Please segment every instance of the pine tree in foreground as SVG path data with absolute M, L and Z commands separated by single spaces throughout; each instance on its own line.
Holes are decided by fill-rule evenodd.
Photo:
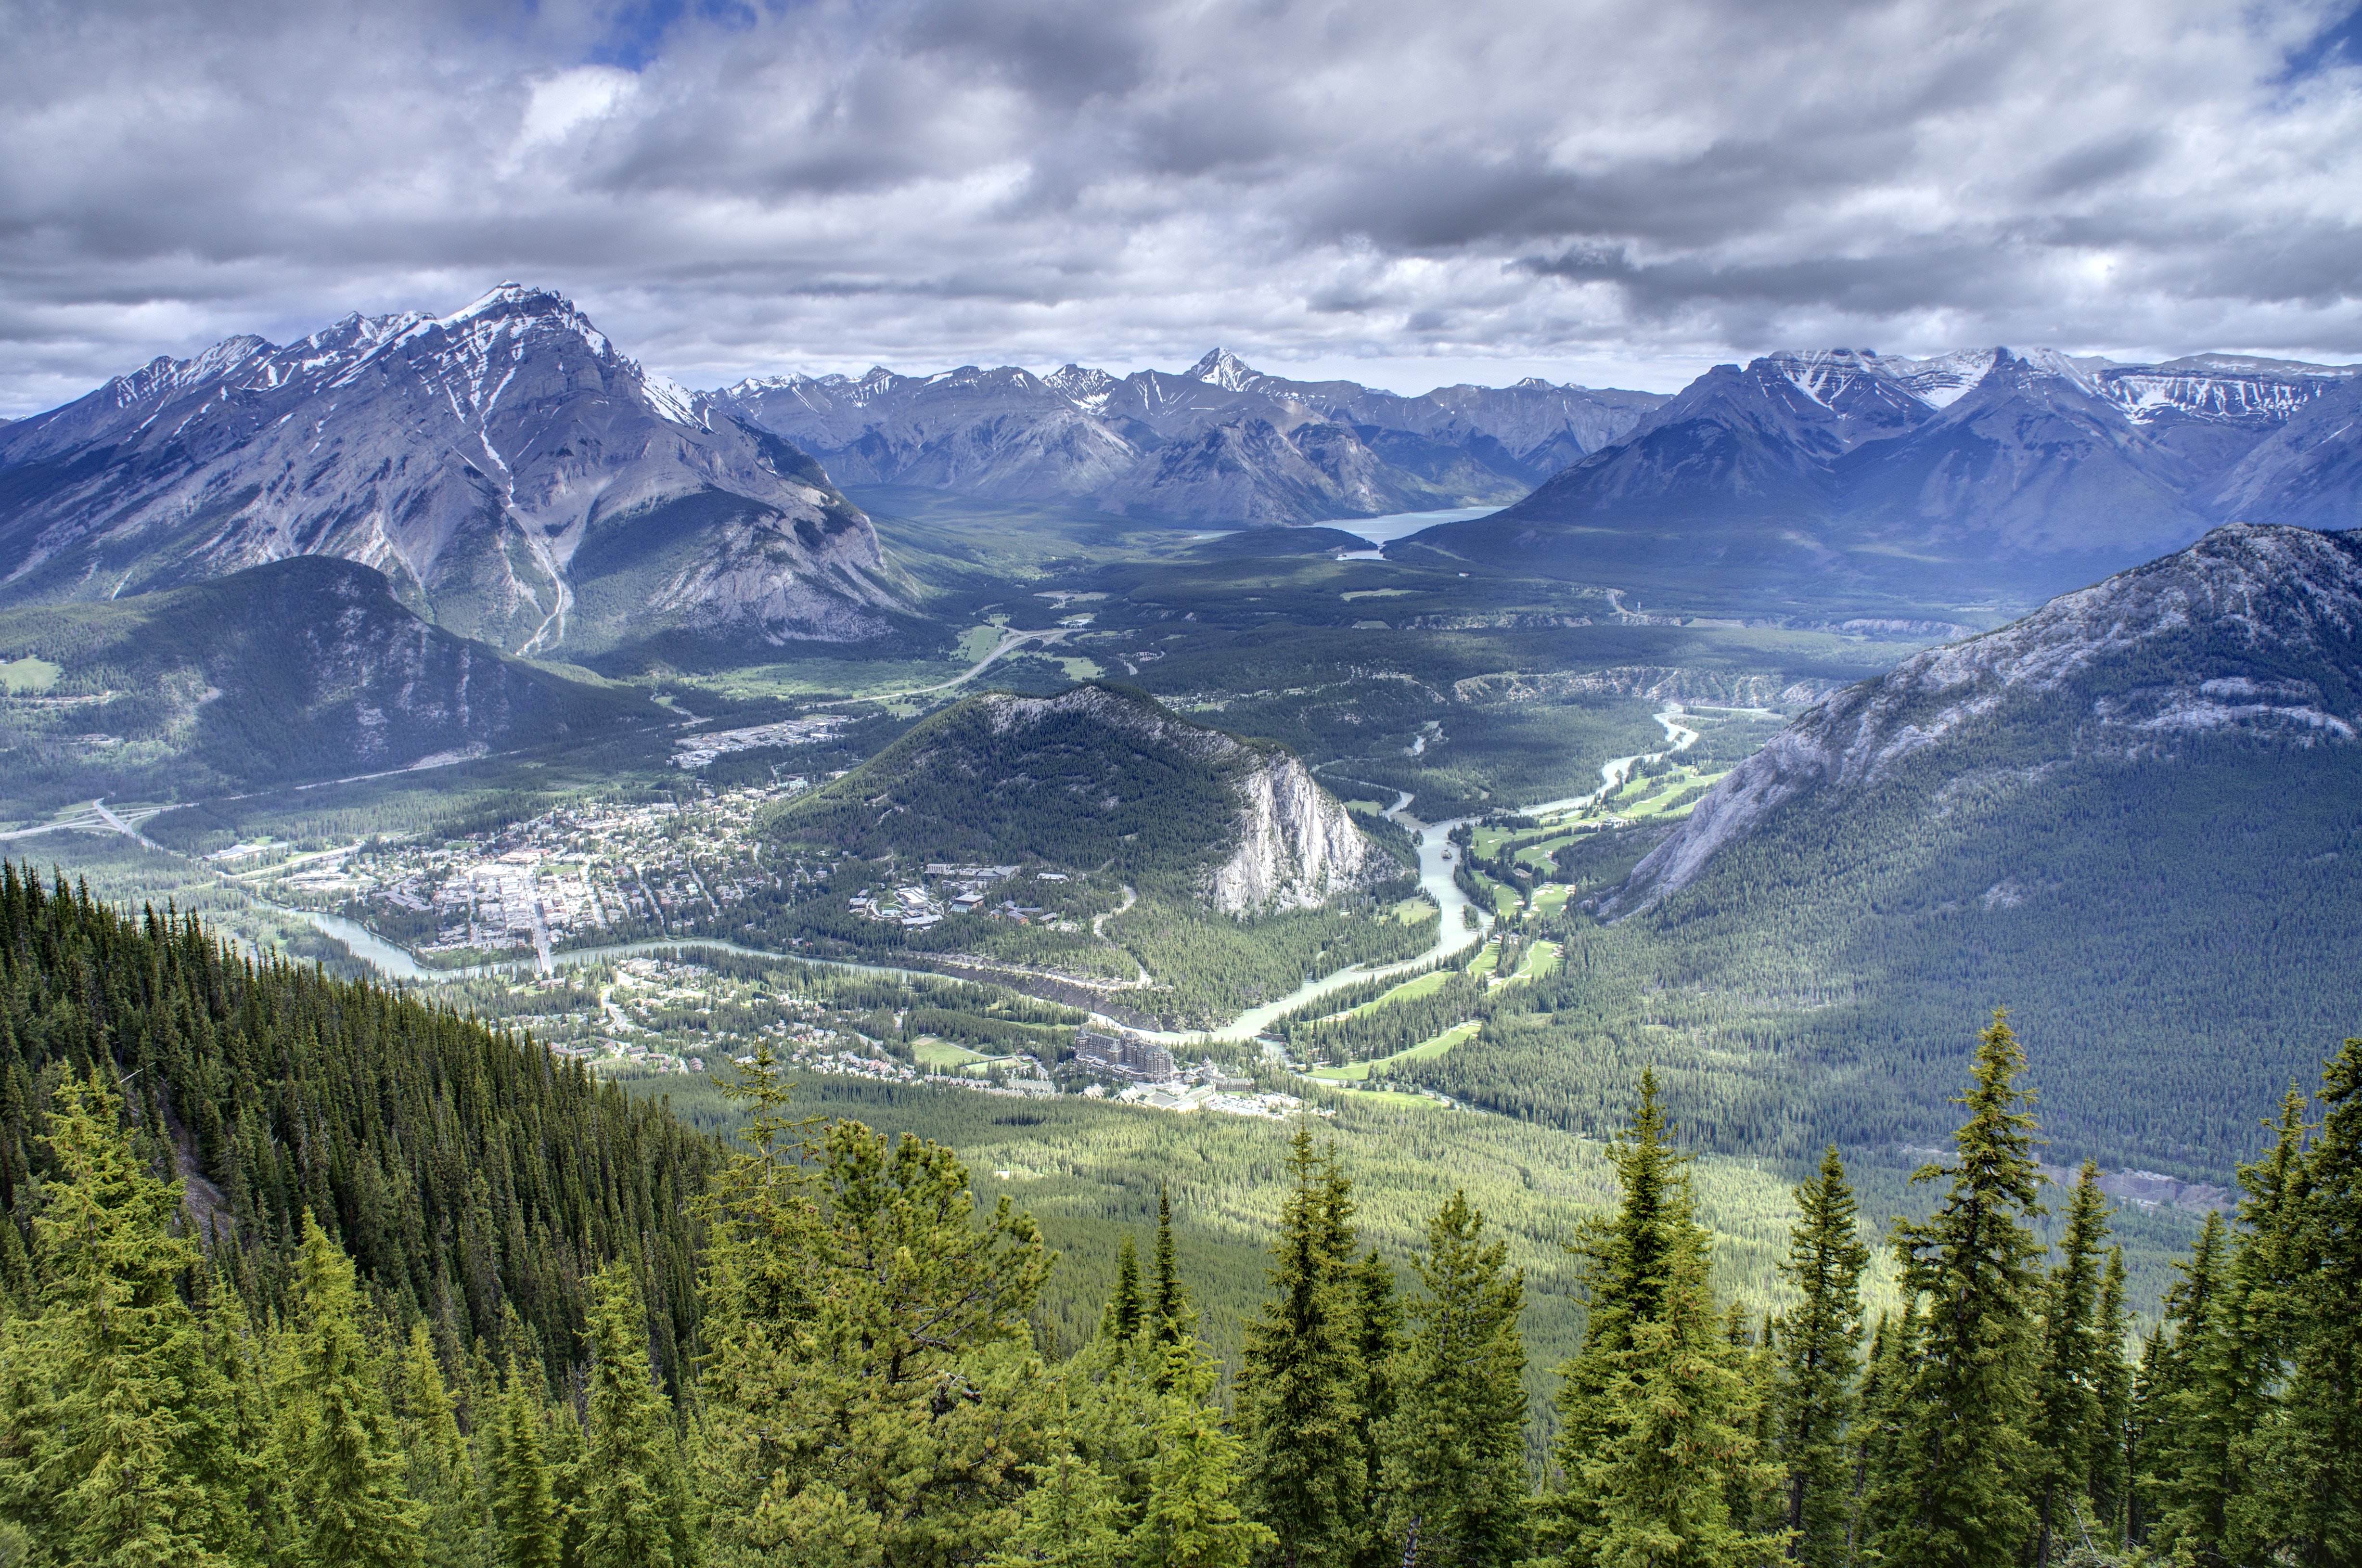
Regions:
M 1165 1349 L 1164 1413 L 1157 1430 L 1155 1454 L 1148 1471 L 1148 1498 L 1132 1545 L 1135 1568 L 1246 1568 L 1258 1553 L 1278 1540 L 1270 1528 L 1245 1517 L 1238 1504 L 1243 1444 L 1221 1427 L 1219 1410 L 1209 1402 L 1216 1376 L 1213 1364 L 1194 1341 L 1173 1343 Z
M 2098 1430 L 2092 1455 L 2087 1496 L 2092 1514 L 2109 1543 L 2125 1543 L 2130 1487 L 2131 1433 L 2136 1371 L 2125 1353 L 2129 1325 L 2123 1247 L 2111 1247 L 2103 1274 L 2098 1318 L 2098 1339 L 2102 1354 Z
M 590 1330 L 592 1366 L 586 1432 L 582 1568 L 688 1568 L 693 1554 L 668 1399 L 654 1384 L 647 1347 L 645 1307 L 627 1264 L 619 1259 L 602 1271 L 596 1283 Z
M 1153 1280 L 1147 1306 L 1157 1348 L 1161 1350 L 1195 1336 L 1196 1317 L 1180 1277 L 1172 1225 L 1172 1211 L 1168 1189 L 1160 1185 L 1157 1233 L 1153 1257 Z
M 1554 1452 L 1566 1477 L 1563 1491 L 1542 1501 L 1538 1522 L 1553 1556 L 1568 1565 L 1676 1563 L 1718 1568 L 1776 1554 L 1779 1539 L 1752 1529 L 1751 1516 L 1771 1475 L 1754 1453 L 1755 1390 L 1746 1349 L 1732 1344 L 1708 1289 L 1709 1239 L 1696 1220 L 1683 1157 L 1673 1153 L 1653 1072 L 1645 1072 L 1632 1129 L 1612 1146 L 1621 1195 L 1617 1214 L 1587 1224 L 1574 1245 L 1590 1298 L 1584 1346 L 1561 1370 L 1561 1435 Z M 1732 1496 L 1745 1500 L 1735 1518 Z
M 421 1508 L 409 1496 L 403 1478 L 403 1456 L 385 1393 L 383 1377 L 364 1337 L 352 1264 L 312 1216 L 306 1215 L 300 1254 L 299 1320 L 285 1349 L 278 1397 L 281 1422 L 280 1463 L 300 1544 L 295 1560 L 307 1568 L 409 1568 L 420 1562 Z
M 2284 1265 L 2285 1383 L 2273 1419 L 2241 1456 L 2250 1460 L 2268 1507 L 2244 1533 L 2260 1555 L 2310 1568 L 2362 1562 L 2362 1311 L 2356 1307 L 2362 1279 L 2362 1039 L 2348 1039 L 2328 1065 L 2320 1096 L 2323 1117 L 2295 1185 L 2302 1194 Z
M 1790 1533 L 1787 1557 L 1816 1568 L 1830 1568 L 1849 1556 L 1854 1515 L 1853 1459 L 1849 1450 L 1857 1407 L 1857 1361 L 1863 1333 L 1859 1279 L 1871 1256 L 1859 1234 L 1858 1208 L 1836 1145 L 1828 1146 L 1818 1169 L 1795 1190 L 1799 1214 L 1781 1271 L 1800 1299 L 1779 1321 L 1772 1431 L 1783 1483 L 1784 1527 Z
M 149 1176 L 121 1118 L 122 1103 L 94 1069 L 87 1083 L 68 1077 L 56 1089 L 48 1138 L 59 1173 L 34 1223 L 44 1312 L 30 1325 L 12 1326 L 6 1452 L 0 1451 L 0 1517 L 18 1526 L 41 1561 L 118 1568 L 204 1562 L 252 1550 L 237 1457 L 225 1441 L 232 1387 L 209 1357 L 204 1328 L 180 1294 L 180 1281 L 203 1264 L 196 1246 L 171 1230 L 182 1200 L 180 1186 Z
M 1524 1350 L 1518 1321 L 1524 1304 L 1523 1275 L 1507 1265 L 1506 1242 L 1484 1240 L 1484 1220 L 1458 1190 L 1429 1221 L 1428 1249 L 1414 1264 L 1424 1293 L 1406 1307 L 1410 1328 L 1395 1382 L 1396 1406 L 1382 1430 L 1382 1555 L 1405 1568 L 1502 1568 L 1523 1556 L 1526 1504 Z
M 467 1442 L 459 1429 L 454 1404 L 423 1320 L 414 1323 L 397 1372 L 395 1410 L 406 1461 L 404 1482 L 410 1496 L 423 1507 L 422 1559 L 430 1565 L 471 1563 L 482 1554 L 487 1519 Z
M 519 1358 L 498 1406 L 498 1441 L 491 1470 L 502 1568 L 562 1568 L 567 1521 L 554 1488 L 546 1453 L 541 1401 L 528 1381 L 540 1378 L 539 1366 Z
M 2031 1220 L 2042 1214 L 2028 1094 L 2018 1085 L 2025 1057 L 2003 1014 L 1999 1012 L 1980 1037 L 1952 1163 L 1915 1172 L 1914 1181 L 1948 1179 L 1949 1188 L 1927 1220 L 1897 1225 L 1895 1242 L 1906 1295 L 1926 1298 L 1926 1315 L 1903 1408 L 1893 1461 L 1870 1505 L 1882 1528 L 1870 1545 L 1876 1561 L 1904 1568 L 2011 1568 L 2028 1539 L 2035 1520 L 2025 1495 L 2033 1455 L 2026 1430 L 2042 1284 Z
M 1330 1153 L 1316 1153 L 1308 1128 L 1298 1125 L 1286 1166 L 1294 1185 L 1286 1201 L 1268 1276 L 1271 1291 L 1259 1319 L 1248 1328 L 1237 1403 L 1246 1438 L 1251 1516 L 1273 1532 L 1279 1560 L 1289 1568 L 1339 1568 L 1351 1561 L 1361 1540 L 1367 1468 L 1356 1439 L 1363 1374 L 1358 1353 L 1359 1317 L 1348 1274 L 1352 1241 L 1349 1191 Z
M 2108 1235 L 2106 1201 L 2100 1190 L 2098 1165 L 2088 1159 L 2081 1168 L 2057 1262 L 2049 1273 L 2042 1309 L 2041 1350 L 2028 1435 L 2035 1448 L 2035 1533 L 2031 1554 L 2036 1568 L 2049 1568 L 2078 1500 L 2087 1492 L 2102 1432 L 2104 1363 L 2121 1359 L 2121 1350 L 2102 1341 L 2098 1307 L 2102 1248 Z

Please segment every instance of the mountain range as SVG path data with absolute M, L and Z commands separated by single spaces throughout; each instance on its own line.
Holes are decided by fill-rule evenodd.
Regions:
M 580 657 L 669 636 L 763 643 L 874 636 L 900 605 L 871 525 L 809 457 L 772 434 L 731 418 L 623 355 L 567 299 L 506 282 L 452 315 L 354 315 L 288 346 L 236 337 L 189 360 L 158 359 L 61 408 L 0 428 L 0 602 L 106 600 L 175 586 L 295 556 L 333 555 L 382 570 L 403 601 L 441 626 L 514 652 Z
M 2349 526 L 2362 500 L 2362 370 L 2213 354 L 2143 366 L 2000 348 L 1925 359 L 1885 358 L 1865 349 L 1780 353 L 1710 370 L 1610 445 L 1584 457 L 1501 513 L 1433 527 L 1397 547 L 1650 589 L 1744 586 L 1750 592 L 1865 586 L 1959 602 L 2032 602 L 2183 546 L 2223 521 Z
M 928 376 L 901 375 L 877 366 L 861 377 L 787 375 L 746 380 L 712 394 L 716 403 L 809 449 L 842 484 L 913 484 L 1002 500 L 1071 500 L 1122 514 L 1202 523 L 1284 524 L 1511 502 L 1576 458 L 1606 445 L 1663 400 L 1659 394 L 1556 385 L 1533 378 L 1505 388 L 1456 385 L 1409 397 L 1342 381 L 1305 382 L 1267 375 L 1219 348 L 1179 374 L 1146 369 L 1122 377 L 1070 363 L 1044 377 L 1016 367 L 966 367 Z

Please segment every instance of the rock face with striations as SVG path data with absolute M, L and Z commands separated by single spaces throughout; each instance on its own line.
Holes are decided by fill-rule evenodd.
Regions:
M 455 314 L 350 317 L 287 347 L 239 337 L 186 361 L 158 360 L 70 404 L 0 430 L 0 596 L 12 602 L 112 598 L 182 584 L 294 556 L 338 556 L 384 571 L 404 601 L 438 624 L 512 651 L 578 657 L 668 634 L 765 642 L 871 636 L 895 606 L 869 520 L 843 498 L 816 463 L 787 442 L 707 405 L 625 357 L 567 299 L 507 282 Z
M 1231 856 L 1213 873 L 1210 892 L 1216 907 L 1227 914 L 1320 907 L 1335 892 L 1365 883 L 1371 866 L 1372 848 L 1344 807 L 1321 789 L 1302 762 L 1292 755 L 1283 754 L 1264 759 L 1236 782 L 1242 803 L 1240 844 Z
M 2173 756 L 2199 738 L 2237 735 L 2268 747 L 2350 745 L 2362 730 L 2362 530 L 2327 535 L 2291 525 L 2234 525 L 2216 529 L 2188 549 L 2058 598 L 2005 629 L 1915 655 L 1882 678 L 1847 688 L 1823 700 L 1718 782 L 1675 833 L 1650 853 L 1599 907 L 1611 919 L 1647 908 L 1701 877 L 1715 856 L 1787 810 L 1840 812 L 1849 798 L 1893 780 L 1907 766 L 1933 761 L 1954 790 L 1998 766 L 2021 778 L 2091 761 L 2138 762 Z

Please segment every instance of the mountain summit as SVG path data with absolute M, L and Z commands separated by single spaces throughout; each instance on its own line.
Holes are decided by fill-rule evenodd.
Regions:
M 814 453 L 843 483 L 924 486 L 1002 500 L 1080 502 L 1109 512 L 1196 523 L 1283 524 L 1514 501 L 1568 463 L 1616 438 L 1662 400 L 1655 394 L 1558 386 L 1532 379 L 1508 388 L 1451 386 L 1410 398 L 1346 381 L 1298 382 L 1259 372 L 1231 350 L 1215 348 L 1184 373 L 1143 370 L 1123 377 L 1070 363 L 1043 378 L 1014 367 L 966 367 L 928 376 L 904 376 L 876 368 L 860 379 L 793 375 L 751 379 L 712 394 L 715 403 Z
M 451 315 L 353 315 L 287 347 L 236 337 L 188 360 L 159 359 L 66 406 L 0 429 L 0 598 L 17 602 L 116 597 L 201 580 L 295 555 L 337 556 L 382 569 L 407 602 L 439 624 L 513 651 L 580 657 L 658 635 L 844 638 L 877 630 L 891 607 L 872 526 L 805 454 L 712 409 L 621 353 L 568 299 L 506 282 Z
M 1996 347 L 1915 360 L 1853 349 L 1779 353 L 1712 370 L 1614 443 L 1580 459 L 1505 512 L 1427 531 L 1411 547 L 1648 587 L 1743 580 L 1751 591 L 1789 586 L 1899 588 L 1944 601 L 2036 600 L 2189 543 L 2216 523 L 2235 520 L 2330 525 L 2351 518 L 2362 489 L 2362 370 L 2215 354 L 2146 366 Z

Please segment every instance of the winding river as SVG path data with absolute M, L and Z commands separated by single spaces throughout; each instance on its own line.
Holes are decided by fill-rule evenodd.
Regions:
M 1472 928 L 1462 912 L 1471 905 L 1452 877 L 1458 852 L 1448 841 L 1459 820 L 1426 824 L 1404 813 L 1411 797 L 1406 794 L 1385 814 L 1411 830 L 1418 839 L 1420 889 L 1441 911 L 1437 941 L 1428 953 L 1377 966 L 1353 966 L 1318 978 L 1273 1001 L 1247 1010 L 1216 1030 L 1133 1032 L 1169 1045 L 1245 1041 L 1287 1012 L 1353 984 L 1408 972 L 1455 955 L 1480 942 L 1494 922 L 1482 911 Z M 337 941 L 389 978 L 405 981 L 449 980 L 514 971 L 536 961 L 524 958 L 452 968 L 432 968 L 419 964 L 412 954 L 344 916 L 270 905 L 277 912 L 306 922 Z M 701 948 L 779 963 L 897 977 L 943 977 L 927 971 L 818 958 L 754 948 L 714 937 L 660 938 L 551 952 L 550 966 L 578 966 L 645 954 Z

